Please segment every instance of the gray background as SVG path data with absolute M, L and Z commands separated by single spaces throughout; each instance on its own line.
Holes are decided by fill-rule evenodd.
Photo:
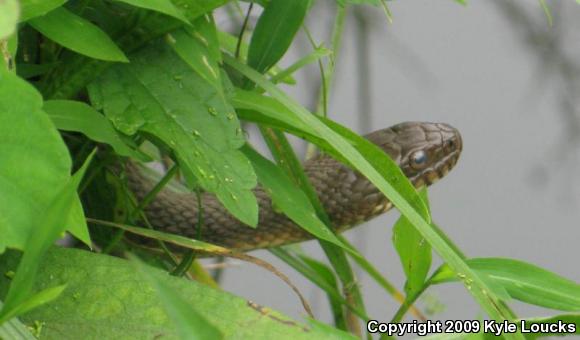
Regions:
M 449 176 L 429 190 L 434 219 L 469 257 L 510 257 L 533 263 L 580 282 L 578 241 L 580 237 L 580 225 L 578 159 L 578 104 L 575 100 L 577 78 L 565 62 L 580 58 L 578 52 L 580 7 L 573 1 L 548 2 L 554 9 L 554 25 L 551 29 L 537 1 L 515 1 L 533 23 L 527 26 L 515 17 L 506 16 L 506 8 L 496 1 L 472 1 L 466 8 L 451 1 L 406 0 L 388 3 L 395 19 L 388 25 L 381 10 L 367 6 L 350 11 L 330 104 L 330 117 L 362 134 L 403 121 L 441 121 L 454 125 L 463 133 L 464 151 L 459 163 Z M 223 289 L 296 317 L 304 315 L 298 300 L 288 288 L 271 274 L 252 265 L 234 262 L 224 273 Z M 405 277 L 391 243 L 391 228 L 399 213 L 392 211 L 346 234 L 387 277 L 402 288 Z M 427 293 L 432 307 L 434 300 L 444 304 L 444 309 L 433 317 L 440 319 L 469 319 L 484 315 L 464 288 L 457 283 L 431 288 Z M 370 317 L 387 322 L 399 306 L 365 274 L 358 272 Z M 331 317 L 324 293 L 264 250 L 253 254 L 272 262 L 295 281 L 313 305 L 317 318 L 330 323 Z M 333 6 L 331 1 L 320 1 L 309 15 L 308 24 L 319 40 L 326 38 L 332 25 Z M 292 95 L 309 108 L 315 102 L 318 70 L 312 67 L 298 77 L 299 86 L 286 88 Z M 545 315 L 556 312 L 515 303 L 514 307 L 521 317 Z M 301 39 L 284 61 L 287 66 L 309 50 Z M 323 260 L 318 244 L 312 241 L 302 244 L 308 253 Z M 304 150 L 304 144 L 297 143 L 298 150 Z M 434 261 L 437 266 L 441 262 L 435 254 Z

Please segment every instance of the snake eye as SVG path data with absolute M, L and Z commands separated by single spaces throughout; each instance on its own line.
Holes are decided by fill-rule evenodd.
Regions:
M 412 166 L 416 168 L 420 168 L 426 165 L 427 161 L 427 155 L 425 151 L 421 150 L 420 150 L 413 153 L 410 158 L 411 163 L 411 167 Z
M 450 139 L 446 143 L 446 147 L 450 150 L 455 150 L 456 145 L 454 141 Z

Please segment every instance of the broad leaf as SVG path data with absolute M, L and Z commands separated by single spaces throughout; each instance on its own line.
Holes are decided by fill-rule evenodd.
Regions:
M 148 339 L 158 337 L 165 339 L 178 339 L 179 334 L 171 317 L 167 312 L 156 289 L 148 281 L 144 281 L 130 262 L 121 259 L 74 249 L 53 248 L 41 262 L 41 270 L 35 285 L 37 289 L 58 283 L 67 283 L 67 288 L 60 298 L 25 315 L 20 319 L 29 324 L 39 322 L 43 324 L 41 336 L 45 338 L 74 339 L 90 337 L 97 339 L 114 339 L 123 338 Z M 339 339 L 353 339 L 346 333 L 338 331 L 329 332 L 322 326 L 313 327 L 297 322 L 278 312 L 222 291 L 214 289 L 194 281 L 188 281 L 151 268 L 148 273 L 181 298 L 183 302 L 203 316 L 227 338 L 248 338 Z M 0 273 L 14 269 L 16 258 L 7 254 L 0 261 Z M 0 275 L 0 297 L 5 292 L 8 280 L 4 275 Z
M 97 59 L 109 61 L 128 62 L 127 58 L 115 43 L 101 29 L 85 19 L 69 11 L 62 6 L 42 16 L 33 19 L 29 21 L 30 25 L 47 37 L 65 47 L 78 53 Z
M 0 253 L 7 247 L 24 249 L 28 237 L 42 227 L 36 223 L 38 215 L 43 213 L 54 197 L 56 191 L 64 185 L 70 177 L 71 162 L 68 151 L 56 129 L 46 114 L 41 110 L 42 99 L 39 93 L 29 84 L 12 74 L 0 72 L 0 156 L 2 163 L 0 170 L 0 237 Z M 90 242 L 80 202 L 76 196 L 73 209 L 66 224 L 74 235 L 88 245 Z
M 257 202 L 251 190 L 256 184 L 256 178 L 250 163 L 238 149 L 245 143 L 244 135 L 234 111 L 223 95 L 196 73 L 168 47 L 163 45 L 153 45 L 135 57 L 130 65 L 118 65 L 112 68 L 97 81 L 91 92 L 91 99 L 102 104 L 105 113 L 121 132 L 130 135 L 140 131 L 155 137 L 153 141 L 162 141 L 164 145 L 173 150 L 189 184 L 193 187 L 197 182 L 206 190 L 214 193 L 229 211 L 241 221 L 251 226 L 256 226 L 258 219 Z
M 155 291 L 166 313 L 174 324 L 176 331 L 182 339 L 191 339 L 195 340 L 212 339 L 223 339 L 223 334 L 200 313 L 192 306 L 188 304 L 184 298 L 177 293 L 162 279 L 155 275 L 155 272 L 142 263 L 136 258 L 133 259 L 138 272 Z

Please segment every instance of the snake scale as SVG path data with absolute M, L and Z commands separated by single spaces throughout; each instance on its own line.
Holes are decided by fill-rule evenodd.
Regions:
M 462 141 L 459 131 L 444 123 L 407 122 L 373 132 L 364 137 L 377 145 L 397 163 L 416 188 L 430 185 L 447 174 L 456 164 L 462 149 Z M 362 175 L 327 155 L 320 154 L 305 162 L 304 169 L 330 218 L 336 231 L 340 232 L 357 225 L 389 210 L 392 206 L 388 199 L 369 181 Z M 259 186 L 254 190 L 259 206 L 259 222 L 257 228 L 250 228 L 231 215 L 213 194 L 202 193 L 203 223 L 201 227 L 201 240 L 241 251 L 247 251 L 260 248 L 267 248 L 312 239 L 312 235 L 305 231 L 281 213 L 277 212 L 265 190 Z M 198 203 L 196 195 L 179 193 L 164 188 L 145 208 L 145 213 L 151 223 L 157 230 L 194 238 L 197 234 L 196 224 L 198 220 Z M 155 185 L 134 166 L 127 166 L 128 186 L 138 200 L 142 199 Z

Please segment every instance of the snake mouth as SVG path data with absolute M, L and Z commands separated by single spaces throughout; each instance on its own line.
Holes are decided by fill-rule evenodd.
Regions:
M 432 168 L 427 169 L 418 174 L 410 179 L 414 185 L 417 190 L 425 186 L 429 186 L 433 184 L 441 179 L 454 167 L 457 162 L 459 157 L 459 153 L 457 152 L 448 156 L 440 161 L 437 165 Z
M 418 172 L 413 176 L 409 178 L 417 189 L 421 188 L 425 186 L 430 186 L 448 174 L 458 162 L 463 146 L 461 135 L 455 128 L 445 124 L 437 124 L 445 133 L 445 135 L 440 143 L 432 152 L 437 155 L 437 161 L 421 171 Z

